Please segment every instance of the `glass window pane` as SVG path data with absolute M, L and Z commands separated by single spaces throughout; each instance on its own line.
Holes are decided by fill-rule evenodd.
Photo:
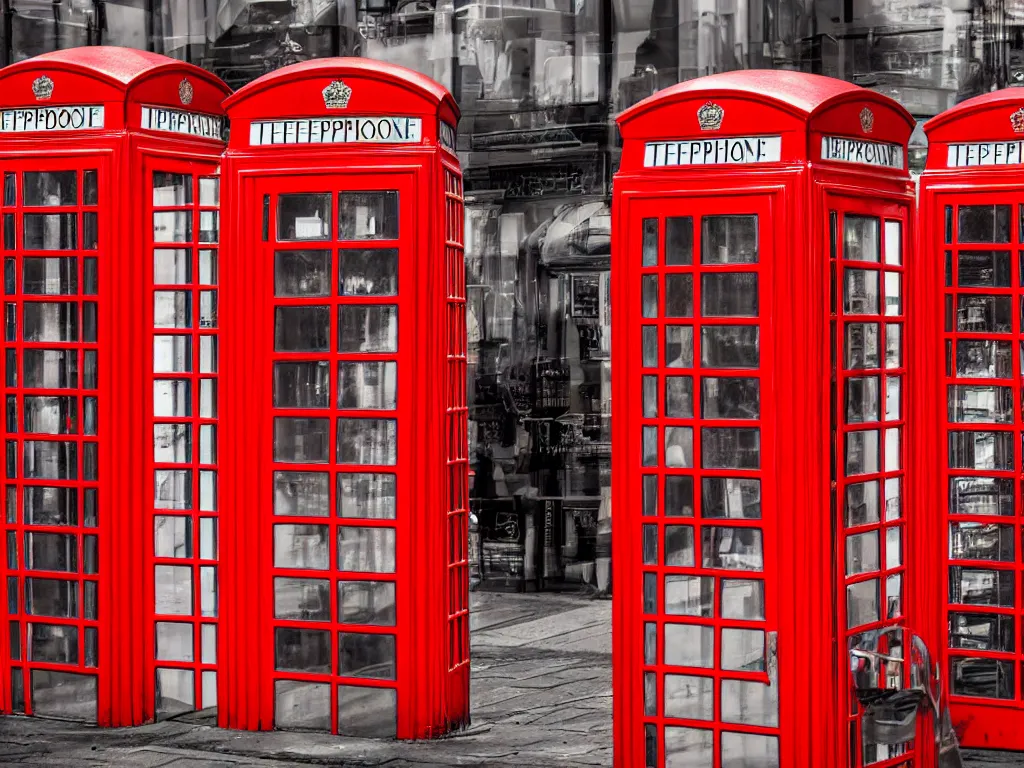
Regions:
M 693 378 L 689 376 L 666 376 L 665 381 L 665 416 L 669 418 L 693 418 Z M 656 389 L 657 383 L 657 377 L 644 377 L 653 379 Z M 655 404 L 653 416 L 657 416 L 656 398 Z
M 972 522 L 954 522 L 949 524 L 949 559 L 980 560 L 999 562 L 1014 562 L 1014 526 Z
M 758 469 L 760 465 L 760 430 L 756 428 L 716 428 L 704 427 L 701 431 L 701 467 L 708 469 Z
M 863 533 L 846 536 L 846 575 L 850 576 L 862 573 L 875 571 L 879 570 L 879 544 L 878 531 L 871 531 Z
M 642 363 L 643 367 L 656 367 L 659 365 L 658 358 L 658 329 L 653 326 L 643 326 L 641 330 Z M 691 328 L 690 343 L 690 357 L 692 361 L 692 330 Z
M 156 659 L 159 661 L 190 662 L 194 661 L 194 650 L 193 627 L 192 623 L 172 622 L 155 622 Z
M 157 207 L 168 206 L 181 206 L 190 205 L 193 201 L 193 177 L 189 175 L 157 171 L 153 173 L 153 205 Z
M 275 408 L 328 408 L 330 404 L 330 374 L 329 363 L 325 361 L 311 361 L 307 362 L 274 362 L 273 398 Z
M 327 570 L 330 566 L 329 525 L 276 524 L 274 528 L 274 568 L 293 568 L 313 570 Z
M 723 264 L 756 263 L 758 259 L 758 217 L 754 215 L 726 215 L 722 216 L 703 216 L 702 224 L 701 264 Z
M 758 283 L 758 275 L 753 273 L 733 273 L 704 273 L 701 278 L 701 312 L 704 317 L 757 317 L 759 304 Z
M 393 305 L 341 305 L 338 311 L 338 351 L 342 353 L 374 352 L 379 353 L 397 352 L 397 323 L 398 307 Z
M 338 581 L 338 623 L 365 625 L 392 626 L 396 623 L 396 596 L 394 583 L 382 581 Z
M 338 735 L 360 738 L 395 739 L 397 731 L 397 693 L 395 689 L 348 685 L 339 685 L 338 690 Z
M 399 254 L 398 249 L 344 249 L 339 251 L 339 295 L 396 295 L 398 291 L 398 268 Z
M 966 613 L 950 612 L 948 619 L 948 640 L 950 648 L 969 649 L 1011 653 L 1015 652 L 1015 643 L 1014 620 L 1012 616 L 987 613 Z
M 1014 699 L 1015 679 L 1014 662 L 987 658 L 955 658 L 950 658 L 951 693 L 955 695 L 996 699 Z
M 154 475 L 154 506 L 158 509 L 185 510 L 192 508 L 192 470 L 174 470 L 156 469 Z
M 331 236 L 331 195 L 327 193 L 316 193 L 312 194 L 283 194 L 278 197 L 277 214 L 277 239 L 281 241 L 328 240 Z
M 160 418 L 173 417 L 186 417 L 191 415 L 191 402 L 190 381 L 186 379 L 159 379 L 154 381 L 153 415 Z
M 672 666 L 711 668 L 715 667 L 714 628 L 692 624 L 665 623 L 664 628 L 664 664 Z
M 158 243 L 187 243 L 192 241 L 192 211 L 153 211 L 153 242 Z
M 339 362 L 338 367 L 338 399 L 337 408 L 342 409 L 369 409 L 392 410 L 396 409 L 397 362 Z
M 703 326 L 701 330 L 701 365 L 707 368 L 739 369 L 757 368 L 759 364 L 759 328 L 755 326 Z
M 702 481 L 701 501 L 702 507 L 702 517 L 709 519 L 723 518 L 740 519 L 759 519 L 761 515 L 761 480 L 752 478 L 737 478 L 705 477 Z
M 720 598 L 722 618 L 755 621 L 765 620 L 764 582 L 757 579 L 722 578 L 720 582 Z
M 274 723 L 277 728 L 310 731 L 331 732 L 331 686 L 327 684 L 282 680 L 276 680 L 274 684 Z
M 191 336 L 181 335 L 154 335 L 154 353 L 153 368 L 155 373 L 183 373 L 192 371 L 192 341 Z
M 665 439 L 665 467 L 684 468 L 693 467 L 693 429 L 689 427 L 666 427 L 664 431 Z
M 25 388 L 58 389 L 78 387 L 78 355 L 76 350 L 52 350 L 28 349 L 23 351 L 23 368 L 24 384 Z
M 1014 481 L 1007 478 L 965 477 L 951 477 L 949 481 L 949 513 L 961 515 L 979 515 L 1014 516 Z
M 78 618 L 78 582 L 71 580 L 45 579 L 28 577 L 24 579 L 25 591 L 25 613 L 32 616 L 39 616 L 61 618 Z
M 902 262 L 902 225 L 900 221 L 887 220 L 885 223 L 885 263 L 893 265 L 900 265 Z
M 77 458 L 77 444 L 72 442 L 40 441 L 31 441 L 27 440 L 23 443 L 24 465 L 24 474 L 26 478 L 35 479 L 49 479 L 72 480 L 77 479 L 78 475 Z
M 879 612 L 878 579 L 871 579 L 866 581 L 853 584 L 847 586 L 847 627 L 851 628 L 879 621 Z
M 672 368 L 693 368 L 693 327 L 668 325 L 665 329 L 665 366 Z M 656 329 L 652 327 L 650 337 L 645 336 L 644 343 L 645 365 L 652 367 L 657 365 L 656 351 L 657 347 Z M 654 358 L 647 358 L 649 350 L 654 352 Z
M 641 291 L 642 295 L 641 308 L 642 309 L 641 316 L 644 318 L 657 318 L 659 313 L 659 298 L 658 293 L 659 279 L 659 275 L 643 275 L 641 278 Z
M 643 220 L 642 225 L 642 266 L 656 266 L 658 262 L 659 234 L 659 220 L 656 218 L 648 218 Z
M 1015 596 L 1015 572 L 1011 570 L 994 570 L 957 566 L 951 566 L 949 570 L 949 601 L 953 604 L 1000 607 L 1013 607 Z
M 395 191 L 373 192 L 340 192 L 338 196 L 339 232 L 339 240 L 362 240 L 397 239 L 399 232 L 399 193 Z
M 160 463 L 189 463 L 192 459 L 192 428 L 190 424 L 154 424 L 154 461 Z
M 1010 241 L 1010 205 L 963 205 L 958 207 L 958 243 L 997 243 Z
M 62 664 L 77 664 L 79 659 L 78 644 L 78 627 L 69 625 L 54 625 L 31 622 L 27 624 L 28 640 L 28 659 L 32 661 Z
M 202 206 L 218 206 L 220 202 L 220 179 L 217 177 L 200 177 L 199 182 L 199 204 Z
M 846 268 L 844 272 L 844 312 L 849 315 L 875 315 L 880 314 L 879 272 L 875 270 L 856 269 Z
M 23 204 L 27 206 L 73 206 L 78 204 L 77 183 L 77 171 L 48 171 L 44 172 L 26 171 L 23 174 Z
M 762 531 L 757 528 L 743 528 L 728 526 L 703 526 L 701 546 L 702 564 L 704 568 L 759 571 L 763 569 Z
M 166 615 L 191 615 L 193 611 L 193 569 L 189 566 L 155 565 L 154 569 L 155 575 L 155 613 Z
M 327 463 L 330 459 L 329 420 L 316 418 L 293 418 L 277 417 L 274 421 L 274 460 L 279 462 L 294 463 Z
M 310 674 L 331 674 L 331 633 L 327 631 L 308 629 L 277 627 L 275 631 L 275 669 L 282 671 L 292 671 Z
M 342 632 L 338 634 L 339 654 L 339 667 L 338 672 L 340 676 L 389 680 L 396 679 L 396 639 L 393 634 Z
M 723 377 L 703 377 L 701 381 L 702 385 L 702 417 L 708 419 L 759 419 L 759 378 Z
M 330 581 L 325 579 L 293 578 L 276 577 L 274 581 L 274 615 L 276 619 L 295 621 L 316 621 L 327 622 L 331 621 L 330 590 Z
M 35 669 L 29 672 L 33 713 L 38 716 L 77 720 L 95 723 L 97 718 L 97 676 L 91 675 Z
M 957 299 L 957 315 L 956 330 L 961 332 L 980 333 L 1010 333 L 1012 329 L 1012 297 L 1006 296 L 967 294 L 958 294 Z
M 1011 343 L 986 339 L 958 339 L 956 343 L 956 376 L 968 378 L 1013 378 L 1013 357 Z
M 342 571 L 357 572 L 395 573 L 395 528 L 363 527 L 346 525 L 338 527 L 338 569 Z
M 1011 259 L 1009 251 L 977 251 L 963 250 L 958 252 L 957 259 L 957 285 L 961 287 L 983 287 L 1002 288 L 1011 286 Z
M 850 476 L 874 473 L 878 472 L 880 467 L 879 444 L 879 432 L 874 430 L 847 432 L 845 443 L 845 475 Z
M 338 427 L 338 462 L 344 464 L 379 465 L 395 465 L 397 458 L 397 421 L 393 419 L 365 419 L 339 418 L 337 423 Z
M 153 280 L 154 284 L 189 284 L 192 279 L 192 267 L 191 250 L 182 248 L 170 249 L 156 248 L 154 252 L 154 273 Z
M 275 267 L 274 286 L 275 296 L 282 297 L 311 296 L 328 296 L 331 292 L 331 252 L 327 250 L 289 250 L 275 252 Z
M 666 219 L 665 264 L 669 266 L 681 266 L 693 264 L 693 218 L 689 216 L 682 217 L 670 217 Z M 656 255 L 655 260 L 650 265 L 657 265 Z M 653 246 L 657 248 L 656 238 Z M 657 233 L 655 229 L 655 237 Z
M 326 473 L 318 472 L 296 472 L 276 471 L 274 475 L 274 515 L 324 517 L 330 516 L 329 486 L 331 477 Z
M 693 567 L 695 563 L 694 532 L 693 526 L 669 525 L 664 528 L 665 536 L 664 565 L 679 567 Z M 644 526 L 645 529 L 657 531 L 657 526 Z M 657 544 L 655 539 L 654 551 L 657 552 Z M 650 564 L 657 564 L 656 561 Z
M 25 433 L 38 434 L 74 434 L 78 432 L 77 398 L 71 397 L 23 395 L 24 421 L 22 426 Z
M 665 291 L 665 317 L 674 318 L 693 317 L 693 276 L 689 274 L 674 274 L 670 273 L 663 276 Z
M 71 257 L 25 257 L 22 261 L 23 293 L 33 295 L 64 295 L 78 293 L 78 259 Z
M 714 765 L 714 732 L 710 730 L 682 727 L 664 726 L 665 756 L 665 765 L 682 768 L 699 768 Z M 740 768 L 736 766 L 731 768 Z
M 880 368 L 879 347 L 879 325 L 875 323 L 846 323 L 845 330 L 845 345 L 844 363 L 846 368 L 851 370 Z
M 192 293 L 188 291 L 154 291 L 154 317 L 153 321 L 156 328 L 175 328 L 186 329 L 192 327 Z
M 765 633 L 761 630 L 723 628 L 721 635 L 721 669 L 726 670 L 731 670 L 753 672 L 764 672 L 766 667 L 765 660 Z
M 714 578 L 703 576 L 673 575 L 665 575 L 664 580 L 664 613 L 672 615 L 682 615 L 704 617 L 711 617 L 713 613 L 714 599 Z
M 192 558 L 192 518 L 187 516 L 178 516 L 156 515 L 154 519 L 154 556 L 160 558 Z
M 56 526 L 72 526 L 78 524 L 78 490 L 74 488 L 63 488 L 43 486 L 28 486 L 23 489 L 23 516 L 25 525 Z
M 961 423 L 1013 423 L 1013 391 L 1011 387 L 963 385 L 949 385 L 947 398 L 949 421 Z
M 777 736 L 762 735 L 745 733 L 723 732 L 721 736 L 721 768 L 748 768 L 755 765 L 759 768 L 779 768 L 779 741 Z M 773 690 L 770 695 L 775 695 Z
M 1013 450 L 1013 434 L 1009 432 L 965 431 L 949 432 L 948 441 L 948 467 L 955 468 L 1010 471 L 1014 467 Z
M 877 217 L 858 216 L 847 214 L 844 218 L 844 234 L 843 259 L 850 260 L 876 262 L 880 261 L 880 223 Z
M 73 213 L 45 214 L 25 213 L 23 217 L 23 246 L 27 251 L 40 250 L 72 250 L 78 247 L 77 215 Z
M 30 342 L 78 342 L 78 304 L 74 302 L 25 302 L 22 307 L 23 317 L 23 340 Z
M 846 488 L 845 501 L 845 523 L 847 527 L 854 527 L 879 521 L 879 480 L 848 484 Z
M 778 687 L 754 681 L 724 679 L 721 683 L 722 722 L 768 727 L 778 727 Z M 746 749 L 743 756 L 748 758 L 754 756 Z

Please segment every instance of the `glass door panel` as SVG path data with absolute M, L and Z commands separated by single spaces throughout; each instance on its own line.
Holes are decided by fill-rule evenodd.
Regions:
M 902 508 L 904 488 L 905 445 L 904 260 L 907 238 L 907 208 L 894 204 L 873 206 L 858 200 L 830 198 L 828 229 L 832 302 L 831 322 L 833 381 L 832 431 L 837 437 L 832 479 L 835 484 L 840 592 L 837 605 L 843 647 L 874 647 L 876 636 L 888 627 L 902 624 L 905 611 L 905 525 Z M 913 744 L 886 745 L 878 743 L 861 730 L 857 711 L 849 711 L 849 729 L 855 766 L 871 765 L 902 756 L 912 764 Z M 889 651 L 895 656 L 903 651 L 897 648 Z
M 152 622 L 148 625 L 153 712 L 158 719 L 217 705 L 218 559 L 217 378 L 217 269 L 219 230 L 219 179 L 217 167 L 149 160 L 146 175 L 151 191 L 147 206 L 151 223 L 150 243 L 152 331 L 151 424 L 152 431 L 150 540 L 152 544 Z
M 768 340 L 770 335 L 772 242 L 769 199 L 660 201 L 632 219 L 640 248 L 637 287 L 639 369 L 628 369 L 641 396 L 629 405 L 641 445 L 637 506 L 642 510 L 643 627 L 634 628 L 643 640 L 644 723 L 647 765 L 779 766 L 778 682 L 769 676 L 775 644 L 775 510 L 763 503 L 763 485 L 772 475 L 772 456 L 761 448 L 772 443 L 772 425 L 761 399 L 771 378 Z
M 393 737 L 397 734 L 399 665 L 398 630 L 402 622 L 398 550 L 402 519 L 409 511 L 402 507 L 405 430 L 398 415 L 410 394 L 403 384 L 412 372 L 403 356 L 402 328 L 413 323 L 406 300 L 415 282 L 413 191 L 410 176 L 365 179 L 322 175 L 267 187 L 262 197 L 264 255 L 272 265 L 272 368 L 273 500 L 272 539 L 274 725 L 282 729 L 318 730 L 359 737 Z
M 99 510 L 98 413 L 103 404 L 98 391 L 98 303 L 108 238 L 99 198 L 99 178 L 107 171 L 104 161 L 3 164 L 2 228 L 5 307 L 5 509 L 3 524 L 6 553 L 6 606 L 12 712 L 96 722 L 99 673 L 111 661 L 100 658 L 99 589 Z

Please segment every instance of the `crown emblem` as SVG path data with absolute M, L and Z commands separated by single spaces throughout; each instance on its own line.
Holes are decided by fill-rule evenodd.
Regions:
M 1024 107 L 1021 107 L 1010 115 L 1010 120 L 1012 128 L 1015 133 L 1024 133 Z
M 194 88 L 188 79 L 183 79 L 180 83 L 178 89 L 178 93 L 180 101 L 183 105 L 188 105 L 192 102 L 194 95 Z
M 864 133 L 871 133 L 874 125 L 874 115 L 871 109 L 867 107 L 864 107 L 859 116 L 861 127 Z
M 724 109 L 720 106 L 708 100 L 697 112 L 698 121 L 701 130 L 718 130 L 721 126 L 724 116 Z
M 32 84 L 32 91 L 37 100 L 47 100 L 51 98 L 54 88 L 54 82 L 48 77 L 44 75 L 37 78 Z
M 346 109 L 353 92 L 352 88 L 347 85 L 341 80 L 334 80 L 326 87 L 322 91 L 325 107 L 329 109 Z

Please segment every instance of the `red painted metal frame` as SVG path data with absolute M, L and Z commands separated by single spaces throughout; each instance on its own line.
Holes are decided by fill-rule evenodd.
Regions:
M 95 719 L 99 725 L 137 725 L 151 717 L 152 705 L 144 700 L 144 678 L 153 653 L 143 628 L 148 608 L 141 571 L 150 566 L 153 539 L 149 516 L 140 512 L 152 504 L 152 486 L 145 483 L 142 473 L 120 473 L 117 468 L 134 464 L 151 475 L 152 439 L 145 431 L 144 386 L 148 381 L 151 337 L 146 327 L 148 287 L 143 269 L 146 225 L 143 201 L 142 157 L 146 152 L 182 159 L 201 157 L 215 160 L 224 146 L 218 141 L 144 129 L 141 120 L 143 104 L 222 116 L 220 103 L 229 90 L 218 78 L 194 66 L 155 54 L 120 48 L 92 47 L 55 52 L 14 64 L 0 72 L 0 108 L 73 105 L 104 105 L 105 128 L 72 132 L 3 134 L 0 138 L 0 169 L 11 172 L 95 168 L 99 170 L 97 207 L 99 229 L 97 315 L 98 334 L 95 345 L 6 344 L 18 356 L 26 346 L 91 348 L 97 350 L 98 450 L 98 482 L 60 482 L 60 486 L 95 487 L 98 491 L 98 609 L 94 626 L 98 629 L 97 696 Z M 0 631 L 0 712 L 11 712 L 10 635 Z M 53 95 L 41 103 L 33 95 L 32 83 L 43 74 L 53 81 Z M 191 104 L 185 107 L 179 90 L 185 77 L 191 85 Z M 26 679 L 26 713 L 33 709 Z M 22 532 L 21 518 L 17 516 L 12 531 Z M 18 387 L 5 387 L 5 394 L 20 394 Z M 7 617 L 8 604 L 3 600 L 0 619 Z M 33 662 L 27 667 L 62 669 Z M 64 252 L 45 251 L 44 256 L 68 255 Z
M 928 604 L 930 643 L 940 650 L 953 723 L 964 747 L 1024 750 L 1024 600 L 1022 504 L 1021 399 L 1023 388 L 1019 349 L 1024 333 L 1021 316 L 1022 278 L 1019 268 L 1022 251 L 1020 208 L 1024 203 L 1024 184 L 1020 179 L 1021 164 L 948 167 L 948 150 L 951 143 L 1020 142 L 1013 116 L 1024 104 L 1016 89 L 1006 89 L 968 100 L 925 124 L 930 149 L 920 185 L 919 273 L 920 293 L 915 328 L 922 378 L 914 393 L 919 402 L 920 439 L 915 447 L 922 455 L 919 491 L 922 509 L 931 510 L 919 540 L 920 558 L 928 567 L 925 593 L 920 598 Z M 1012 466 L 1007 470 L 948 469 L 947 442 L 952 432 L 970 430 L 1011 434 Z M 952 514 L 948 482 L 955 475 L 1006 479 L 1012 485 L 1012 515 Z M 954 422 L 947 390 L 952 383 L 1005 387 L 1012 395 L 1012 419 L 1007 423 Z M 958 295 L 1004 295 L 1010 302 L 1011 329 L 1009 333 L 967 333 L 947 326 L 945 302 L 953 302 L 954 314 Z M 951 560 L 949 525 L 956 522 L 1008 527 L 1014 556 L 1010 561 Z M 1009 576 L 1014 596 L 1009 605 L 951 603 L 951 566 L 955 563 Z M 1004 699 L 956 694 L 952 666 L 956 660 L 965 657 L 991 663 L 1008 662 L 1013 675 L 1012 698 Z M 958 339 L 989 339 L 1009 344 L 1009 371 L 982 378 L 958 377 L 954 349 Z M 959 244 L 958 210 L 965 205 L 1009 206 L 1009 242 Z M 983 252 L 1009 251 L 1010 274 L 1007 287 L 959 287 L 957 254 L 961 250 Z M 998 637 L 979 635 L 975 648 L 950 649 L 951 617 L 953 613 L 1010 619 L 1012 651 L 991 650 Z M 945 221 L 947 207 L 953 214 L 950 224 Z
M 644 217 L 763 210 L 770 219 L 761 225 L 764 260 L 756 266 L 762 280 L 761 407 L 762 520 L 768 612 L 763 628 L 778 632 L 779 765 L 794 768 L 862 764 L 850 746 L 850 699 L 844 610 L 836 604 L 845 598 L 842 510 L 832 464 L 843 451 L 830 431 L 833 413 L 832 390 L 839 380 L 831 365 L 833 317 L 828 208 L 894 216 L 903 221 L 904 268 L 911 263 L 913 195 L 906 168 L 891 170 L 821 161 L 822 134 L 891 142 L 905 147 L 914 121 L 892 100 L 843 82 L 797 73 L 747 71 L 707 77 L 669 88 L 624 113 L 618 120 L 625 146 L 614 189 L 613 268 L 613 344 L 619 368 L 613 383 L 613 508 L 619 510 L 613 542 L 615 564 L 613 623 L 615 765 L 664 765 L 663 739 L 658 728 L 657 760 L 645 762 L 644 724 L 664 725 L 663 717 L 644 715 L 643 524 L 661 521 L 642 516 L 641 441 L 642 410 L 640 333 L 641 299 L 641 224 Z M 781 135 L 782 162 L 742 166 L 643 168 L 644 142 L 756 135 Z M 720 131 L 701 131 L 696 113 L 709 99 L 725 109 Z M 917 753 L 875 764 L 931 766 L 926 739 Z M 760 730 L 723 723 L 718 707 L 712 719 L 700 724 L 720 730 Z M 913 584 L 904 584 L 906 621 L 914 622 Z M 873 133 L 866 137 L 859 115 L 866 106 L 874 112 Z M 714 767 L 743 765 L 739 756 L 724 762 L 716 750 Z M 905 490 L 904 510 L 912 508 L 910 488 Z M 908 440 L 901 445 L 905 467 Z
M 281 69 L 252 83 L 224 103 L 234 127 L 223 167 L 224 226 L 221 251 L 222 387 L 236 395 L 221 402 L 222 577 L 221 648 L 235 650 L 220 663 L 221 726 L 258 730 L 274 728 L 274 678 L 331 684 L 331 731 L 338 732 L 336 685 L 347 683 L 396 689 L 398 738 L 431 738 L 468 723 L 468 571 L 466 550 L 468 475 L 465 396 L 464 284 L 461 175 L 455 155 L 440 146 L 439 121 L 456 126 L 459 113 L 451 96 L 436 83 L 404 68 L 358 59 L 323 59 Z M 398 352 L 383 355 L 324 353 L 315 359 L 397 360 L 397 412 L 344 410 L 345 415 L 397 418 L 397 464 L 379 469 L 397 474 L 396 520 L 339 519 L 331 506 L 331 518 L 274 518 L 272 502 L 272 360 L 285 358 L 310 359 L 311 355 L 273 352 L 273 304 L 330 304 L 332 350 L 336 337 L 336 307 L 355 303 L 398 304 Z M 275 672 L 274 615 L 272 526 L 274 522 L 330 525 L 332 558 L 337 556 L 334 530 L 349 525 L 395 527 L 397 547 L 394 574 L 347 573 L 342 579 L 382 579 L 396 582 L 396 624 L 386 628 L 340 624 L 335 607 L 339 571 L 333 558 L 328 569 L 287 574 L 330 579 L 332 616 L 310 628 L 331 630 L 331 675 Z M 332 228 L 337 219 L 337 193 L 343 191 L 399 190 L 399 254 L 398 296 L 274 298 L 274 248 L 298 248 L 300 244 L 274 245 L 276 196 L 288 192 L 331 192 Z M 424 140 L 418 144 L 249 146 L 249 125 L 252 120 L 355 115 L 421 116 Z M 397 647 L 395 680 L 340 677 L 336 636 L 342 630 L 395 633 Z M 346 113 L 326 112 L 321 91 L 335 79 L 341 79 L 353 90 Z M 332 232 L 332 293 L 337 293 L 337 250 L 361 244 L 338 241 Z M 330 418 L 332 437 L 338 412 L 332 408 L 305 413 Z M 331 472 L 333 461 L 308 468 Z M 336 389 L 337 373 L 333 366 L 329 377 Z M 329 500 L 336 501 L 333 473 Z

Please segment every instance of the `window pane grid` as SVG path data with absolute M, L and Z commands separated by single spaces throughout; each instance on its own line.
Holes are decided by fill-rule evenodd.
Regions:
M 87 182 L 95 195 L 97 170 L 4 171 L 5 196 L 0 224 L 3 245 L 5 309 L 5 504 L 3 534 L 7 554 L 5 586 L 9 638 L 19 651 L 10 665 L 23 682 L 23 697 L 13 704 L 15 711 L 95 722 L 97 671 L 101 663 L 98 646 L 99 545 L 98 522 L 99 397 L 97 383 L 98 294 L 100 281 L 99 216 L 95 199 L 84 197 Z M 52 694 L 58 680 L 77 689 L 74 703 L 55 699 Z
M 399 250 L 394 230 L 398 222 L 387 192 L 321 192 L 277 195 L 273 209 L 274 310 L 275 336 L 271 358 L 274 369 L 274 490 L 273 547 L 275 723 L 279 728 L 301 727 L 334 732 L 346 732 L 347 701 L 366 701 L 383 708 L 382 720 L 395 726 L 396 634 L 396 514 L 398 406 L 407 395 L 398 385 Z
M 640 412 L 642 485 L 645 661 L 643 668 L 648 741 L 653 740 L 660 757 L 682 738 L 702 740 L 707 758 L 728 749 L 727 741 L 750 737 L 770 752 L 778 750 L 777 692 L 770 686 L 764 665 L 768 626 L 765 599 L 765 528 L 761 507 L 762 452 L 762 408 L 761 321 L 767 305 L 765 255 L 759 252 L 759 216 L 746 214 L 663 217 L 644 220 L 640 286 L 641 332 Z
M 951 695 L 963 702 L 995 700 L 1002 706 L 1024 706 L 1021 676 L 1024 672 L 1022 640 L 1022 528 L 1020 524 L 1021 441 L 1020 384 L 1024 368 L 1021 316 L 1024 248 L 1020 244 L 1022 204 L 992 197 L 979 197 L 976 204 L 947 207 L 944 347 L 946 359 L 948 461 L 947 466 L 947 629 Z
M 150 422 L 154 441 L 151 482 L 153 503 L 150 519 L 152 541 L 153 659 L 154 710 L 158 719 L 216 705 L 219 530 L 217 490 L 217 347 L 216 284 L 219 226 L 214 207 L 200 204 L 212 192 L 217 200 L 218 176 L 156 171 L 150 176 L 153 185 L 152 210 L 153 357 Z

